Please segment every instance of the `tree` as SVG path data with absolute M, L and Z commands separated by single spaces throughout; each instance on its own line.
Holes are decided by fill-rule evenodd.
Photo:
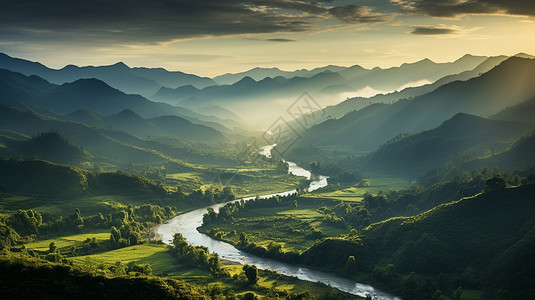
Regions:
M 119 245 L 119 242 L 121 238 L 121 232 L 114 226 L 112 226 L 111 229 L 110 240 L 113 246 L 116 247 Z
M 462 292 L 463 293 L 462 287 L 459 287 L 455 290 L 453 298 L 455 300 L 460 300 L 462 296 Z
M 243 299 L 246 300 L 255 300 L 259 298 L 254 294 L 250 292 L 249 292 L 247 293 L 243 296 Z
M 501 176 L 499 175 L 491 178 L 487 179 L 485 183 L 484 190 L 485 192 L 496 191 L 504 190 L 505 189 L 507 184 L 505 179 Z
M 240 235 L 239 240 L 240 238 L 240 245 L 247 245 L 248 242 L 246 234 L 243 232 L 241 232 Z
M 259 278 L 258 277 L 258 271 L 256 266 L 246 265 L 245 266 L 244 264 L 243 269 L 248 280 L 250 284 L 256 284 Z
M 49 245 L 49 253 L 55 253 L 57 249 L 57 247 L 54 242 L 51 242 Z
M 179 254 L 183 254 L 184 250 L 188 245 L 188 244 L 186 240 L 181 233 L 176 233 L 173 238 L 173 246 L 177 252 Z
M 345 272 L 348 273 L 354 272 L 356 269 L 356 261 L 355 257 L 351 255 L 352 256 L 349 256 L 346 262 L 345 267 Z

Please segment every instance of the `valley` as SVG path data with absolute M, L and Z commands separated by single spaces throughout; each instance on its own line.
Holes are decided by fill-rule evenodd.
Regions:
M 436 63 L 427 59 L 390 68 L 376 68 L 328 66 L 309 70 L 283 71 L 276 68 L 259 68 L 209 78 L 160 68 L 130 67 L 123 63 L 101 66 L 50 68 L 42 64 L 1 54 L 0 59 L 0 267 L 2 271 L 2 298 L 32 298 L 26 287 L 42 291 L 46 298 L 75 298 L 82 289 L 95 298 L 121 297 L 138 288 L 138 299 L 529 299 L 535 293 L 532 263 L 535 163 L 534 57 L 524 54 L 509 56 L 465 56 L 448 63 Z M 365 98 L 345 96 L 367 87 L 386 92 Z

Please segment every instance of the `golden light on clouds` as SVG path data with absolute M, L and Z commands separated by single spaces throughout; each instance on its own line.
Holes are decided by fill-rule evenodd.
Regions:
M 1 13 L 0 51 L 11 55 L 40 61 L 51 67 L 60 68 L 67 64 L 88 65 L 105 65 L 121 61 L 131 66 L 160 67 L 208 76 L 241 71 L 256 67 L 278 67 L 285 70 L 319 67 L 330 64 L 348 66 L 357 64 L 367 67 L 388 67 L 426 58 L 439 62 L 452 61 L 468 53 L 475 55 L 512 55 L 520 52 L 535 53 L 535 39 L 527 38 L 528 33 L 535 33 L 535 5 L 495 0 L 492 5 L 482 0 L 470 1 L 470 5 L 456 1 L 446 0 L 439 5 L 425 0 L 376 1 L 372 7 L 369 1 L 341 1 L 323 4 L 311 1 L 248 2 L 246 7 L 236 0 L 224 1 L 209 0 L 193 5 L 191 1 L 178 1 L 164 9 L 150 3 L 134 0 L 132 12 L 140 12 L 137 17 L 122 11 L 116 15 L 112 14 L 113 5 L 96 17 L 90 18 L 92 6 L 82 15 L 76 16 L 75 2 L 56 10 L 65 12 L 65 16 L 53 18 L 37 10 L 43 3 L 36 1 L 35 11 L 20 12 L 16 3 L 9 4 Z

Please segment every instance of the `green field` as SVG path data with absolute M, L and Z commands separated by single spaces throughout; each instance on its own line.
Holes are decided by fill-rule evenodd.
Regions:
M 311 295 L 318 296 L 323 295 L 328 292 L 333 293 L 338 293 L 338 291 L 320 283 L 314 282 L 303 281 L 293 277 L 284 276 L 274 272 L 265 270 L 259 270 L 259 280 L 257 283 L 258 287 L 263 290 L 282 291 L 288 293 L 301 293 L 305 291 L 309 291 Z M 233 264 L 223 267 L 230 273 L 231 277 L 243 273 L 242 265 Z M 237 295 L 244 295 L 248 290 L 246 288 L 242 290 L 237 290 Z M 362 299 L 356 296 L 352 299 Z M 276 298 L 267 298 L 270 299 L 278 299 Z
M 237 197 L 244 197 L 268 194 L 296 189 L 303 180 L 303 178 L 288 174 L 282 172 L 271 165 L 252 165 L 250 166 L 242 166 L 235 168 L 229 168 L 221 169 L 205 166 L 200 166 L 193 172 L 189 172 L 166 174 L 165 183 L 171 191 L 178 188 L 185 192 L 191 192 L 198 189 L 222 189 L 230 186 Z
M 249 286 L 235 280 L 228 278 L 218 278 L 214 277 L 207 271 L 179 263 L 169 250 L 169 246 L 162 244 L 145 243 L 140 245 L 132 246 L 91 255 L 79 256 L 71 258 L 75 265 L 84 266 L 103 266 L 108 267 L 114 265 L 119 261 L 123 264 L 134 262 L 138 265 L 150 265 L 154 275 L 164 276 L 172 278 L 184 280 L 188 282 L 209 286 L 218 286 L 223 289 L 228 288 L 235 290 L 238 295 L 242 295 L 248 292 L 253 292 L 261 296 L 265 296 L 267 291 L 271 290 L 275 287 L 277 291 L 282 291 L 288 293 L 299 293 L 308 290 L 313 295 L 320 295 L 329 292 L 336 292 L 335 290 L 324 285 L 300 280 L 294 278 L 281 275 L 273 272 L 260 270 L 259 275 L 260 279 L 257 286 Z M 223 266 L 231 275 L 243 273 L 242 265 L 232 263 Z M 83 239 L 86 235 L 75 235 L 67 238 L 79 240 Z
M 267 247 L 270 243 L 274 242 L 281 245 L 283 251 L 294 251 L 299 252 L 304 250 L 313 245 L 319 237 L 314 235 L 314 231 L 321 230 L 321 236 L 336 236 L 347 233 L 347 229 L 333 226 L 323 221 L 324 215 L 318 212 L 317 208 L 325 202 L 323 200 L 308 198 L 300 198 L 298 204 L 297 208 L 291 205 L 276 207 L 249 208 L 240 211 L 239 217 L 235 218 L 233 222 L 225 222 L 203 226 L 203 231 L 208 232 L 213 230 L 221 232 L 221 239 L 236 244 L 239 242 L 239 232 L 246 232 L 249 242 L 253 242 L 255 245 Z M 238 234 L 232 234 L 235 230 Z
M 44 199 L 36 197 L 20 196 L 11 196 L 0 198 L 0 205 L 6 210 L 16 211 L 20 209 L 28 210 L 30 209 L 42 213 L 48 213 L 56 215 L 67 215 L 73 213 L 76 208 L 80 209 L 83 216 L 91 215 L 102 211 L 102 209 L 111 204 L 116 203 L 128 204 L 134 202 L 139 202 L 131 197 L 116 195 L 103 195 L 101 196 L 79 197 L 71 199 L 65 200 Z
M 110 238 L 110 229 L 104 229 L 102 230 L 95 230 L 88 233 L 78 234 L 71 235 L 48 239 L 43 240 L 39 240 L 26 244 L 26 248 L 33 250 L 40 251 L 48 251 L 50 243 L 54 242 L 58 248 L 70 247 L 80 243 L 88 239 L 94 238 L 98 241 L 104 241 Z
M 304 178 L 286 174 L 284 175 L 269 175 L 256 172 L 252 173 L 247 173 L 247 176 L 243 176 L 237 175 L 233 178 L 224 180 L 224 179 L 213 178 L 210 182 L 203 186 L 203 188 L 217 188 L 221 189 L 226 186 L 230 186 L 237 198 L 261 195 L 276 193 L 283 191 L 295 190 L 303 179 Z
M 373 194 L 376 194 L 381 191 L 386 192 L 390 190 L 399 190 L 407 188 L 411 186 L 411 182 L 405 179 L 397 178 L 368 178 L 369 186 L 363 187 L 353 186 L 334 191 L 324 192 L 319 191 L 303 195 L 304 197 L 317 198 L 327 198 L 336 200 L 347 201 L 361 201 L 365 193 L 369 192 Z
M 157 275 L 183 279 L 189 281 L 198 281 L 200 277 L 208 276 L 209 272 L 194 268 L 184 266 L 176 263 L 176 259 L 170 254 L 168 245 L 160 244 L 147 243 L 136 245 L 91 255 L 73 257 L 72 260 L 76 265 L 92 264 L 108 266 L 114 265 L 117 261 L 126 264 L 133 262 L 139 265 L 149 264 L 152 268 L 153 274 Z
M 478 290 L 464 290 L 463 288 L 461 296 L 461 300 L 476 300 L 481 299 L 482 291 Z

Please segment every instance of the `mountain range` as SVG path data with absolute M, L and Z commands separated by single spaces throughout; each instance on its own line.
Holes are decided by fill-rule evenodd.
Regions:
M 325 108 L 320 116 L 312 121 L 313 126 L 300 134 L 293 149 L 285 155 L 290 159 L 302 159 L 302 149 L 316 146 L 329 149 L 342 147 L 352 153 L 370 153 L 357 161 L 358 168 L 371 172 L 413 177 L 467 155 L 481 162 L 505 157 L 513 142 L 534 130 L 535 94 L 535 61 L 530 55 L 520 54 L 513 57 L 500 56 L 488 57 L 466 55 L 452 63 L 435 63 L 427 59 L 389 69 L 376 68 L 369 70 L 356 66 L 348 68 L 333 66 L 306 71 L 285 72 L 278 69 L 255 68 L 249 72 L 230 74 L 217 78 L 221 81 L 239 79 L 230 85 L 195 86 L 191 84 L 174 88 L 161 87 L 155 97 L 178 97 L 181 104 L 196 110 L 153 101 L 139 95 L 127 94 L 101 80 L 93 78 L 80 79 L 57 85 L 35 75 L 28 76 L 11 71 L 0 69 L 1 110 L 6 117 L 0 129 L 29 137 L 52 130 L 59 130 L 62 136 L 97 158 L 109 156 L 103 148 L 127 148 L 129 153 L 120 160 L 165 161 L 174 150 L 192 159 L 191 154 L 173 149 L 153 139 L 174 139 L 175 145 L 186 145 L 192 142 L 215 143 L 231 141 L 236 134 L 230 128 L 244 128 L 236 111 L 245 111 L 252 117 L 257 113 L 271 118 L 269 107 L 285 103 L 282 99 L 288 94 L 308 90 L 318 93 L 326 87 L 350 84 L 352 79 L 359 78 L 359 85 L 381 81 L 379 88 L 397 85 L 404 81 L 428 79 L 437 80 L 430 84 L 369 98 L 351 98 L 336 105 Z M 4 55 L 0 62 L 30 73 L 46 67 L 40 64 L 12 58 Z M 136 70 L 145 74 L 159 74 L 159 81 L 171 84 L 164 69 L 131 68 L 117 63 L 114 68 L 94 67 L 105 73 L 114 69 Z M 11 142 L 10 153 L 29 156 L 28 152 L 13 147 Z M 15 137 L 4 136 L 3 141 L 8 144 Z M 207 157 L 192 157 L 204 162 Z M 501 164 L 512 168 L 513 162 Z M 275 76 L 261 79 L 265 75 Z
M 525 58 L 513 57 L 506 60 L 488 72 L 465 81 L 455 81 L 444 85 L 429 93 L 410 99 L 403 99 L 391 104 L 379 104 L 348 113 L 341 118 L 329 120 L 314 126 L 304 133 L 297 142 L 297 146 L 312 145 L 344 145 L 349 146 L 358 151 L 372 151 L 390 139 L 401 133 L 414 133 L 434 128 L 458 113 L 465 113 L 488 117 L 510 106 L 517 105 L 532 98 L 535 94 L 535 86 L 532 79 L 535 75 L 535 60 Z
M 0 102 L 17 106 L 24 105 L 29 105 L 36 108 L 44 109 L 56 114 L 68 114 L 80 109 L 87 109 L 103 115 L 115 114 L 127 108 L 145 117 L 156 117 L 166 115 L 173 115 L 187 119 L 194 123 L 207 125 L 222 131 L 231 132 L 225 125 L 232 128 L 240 124 L 232 120 L 224 120 L 211 116 L 205 116 L 184 108 L 172 106 L 168 104 L 153 102 L 139 95 L 126 94 L 97 79 L 81 79 L 60 85 L 52 84 L 35 75 L 28 76 L 0 68 L 0 91 L 3 95 Z
M 66 116 L 62 116 L 64 120 L 4 104 L 0 104 L 0 153 L 6 157 L 40 158 L 59 163 L 68 163 L 77 165 L 86 162 L 96 163 L 101 166 L 114 167 L 133 162 L 140 164 L 153 164 L 172 163 L 176 166 L 186 170 L 190 168 L 184 161 L 193 163 L 214 163 L 227 164 L 232 162 L 228 160 L 217 158 L 210 154 L 200 154 L 191 151 L 188 146 L 191 141 L 185 140 L 190 138 L 195 142 L 203 138 L 212 143 L 216 141 L 226 141 L 225 136 L 211 128 L 193 124 L 174 116 L 167 116 L 146 120 L 129 111 L 125 111 L 115 115 L 103 117 L 93 112 L 81 110 Z M 162 137 L 154 136 L 141 138 L 132 134 L 145 131 L 150 132 L 174 132 L 175 138 L 170 134 Z M 131 126 L 131 134 L 118 130 L 122 126 Z M 177 122 L 188 130 L 176 131 Z M 184 134 L 182 138 L 175 137 L 180 134 Z M 106 127 L 105 124 L 115 124 Z M 128 121 L 135 121 L 131 125 Z M 81 122 L 85 117 L 85 123 Z M 160 139 L 166 142 L 159 142 Z
M 171 72 L 161 68 L 131 68 L 121 62 L 112 65 L 95 67 L 93 66 L 80 67 L 73 65 L 68 65 L 60 69 L 51 69 L 39 63 L 11 57 L 0 52 L 0 68 L 6 69 L 28 75 L 36 75 L 56 84 L 62 84 L 85 78 L 94 78 L 99 79 L 124 92 L 138 94 L 148 97 L 154 94 L 157 90 L 163 86 L 170 87 L 177 87 L 189 84 L 201 88 L 216 84 L 213 80 L 207 78 L 181 72 Z
M 414 87 L 408 87 L 404 89 L 390 93 L 379 94 L 371 97 L 357 97 L 349 98 L 335 105 L 325 107 L 320 113 L 316 113 L 313 119 L 305 115 L 301 119 L 307 118 L 313 124 L 318 124 L 328 119 L 339 118 L 352 111 L 361 109 L 371 104 L 378 103 L 385 103 L 389 104 L 402 99 L 409 99 L 429 93 L 441 86 L 456 81 L 464 81 L 478 76 L 489 71 L 510 57 L 506 56 L 497 56 L 488 58 L 474 68 L 457 74 L 448 75 L 432 83 Z
M 262 126 L 271 123 L 304 92 L 309 92 L 321 106 L 335 104 L 352 95 L 358 95 L 367 89 L 384 93 L 433 82 L 450 75 L 471 71 L 476 72 L 475 68 L 489 59 L 489 57 L 466 55 L 453 62 L 445 63 L 436 63 L 426 59 L 417 62 L 403 64 L 399 67 L 366 69 L 358 65 L 344 67 L 331 65 L 310 70 L 285 71 L 275 68 L 255 68 L 244 72 L 217 76 L 212 79 L 181 72 L 171 72 L 161 68 L 131 68 L 120 62 L 112 65 L 96 67 L 92 66 L 82 67 L 70 65 L 58 70 L 49 68 L 39 63 L 11 57 L 5 54 L 0 54 L 0 67 L 27 75 L 36 75 L 56 84 L 71 83 L 80 79 L 96 78 L 125 93 L 141 95 L 152 100 L 165 102 L 195 111 L 200 115 L 207 114 L 224 119 L 233 118 L 235 124 L 243 119 L 254 124 L 262 119 Z M 412 95 L 420 95 L 425 92 L 429 92 L 436 85 L 418 92 L 413 90 Z M 260 109 L 264 114 L 250 113 Z M 236 126 L 227 122 L 226 127 L 232 128 Z M 399 98 L 412 93 L 393 96 Z M 235 115 L 228 115 L 229 109 Z M 201 115 L 194 118 L 202 119 Z
M 433 169 L 444 166 L 448 161 L 454 160 L 464 155 L 469 155 L 473 157 L 482 157 L 499 153 L 507 149 L 511 143 L 515 142 L 522 136 L 532 132 L 535 128 L 535 123 L 524 123 L 520 122 L 491 120 L 460 113 L 435 128 L 388 142 L 362 160 L 360 168 L 368 173 L 397 175 L 398 176 L 417 176 Z M 501 165 L 507 169 L 524 166 L 526 159 L 519 164 Z M 494 152 L 487 155 L 486 151 Z M 496 165 L 491 163 L 486 165 Z
M 489 59 L 488 57 L 466 55 L 454 62 L 448 63 L 435 63 L 428 59 L 387 69 L 375 68 L 370 70 L 357 66 L 346 68 L 331 66 L 307 71 L 284 72 L 277 69 L 265 69 L 257 68 L 246 72 L 235 74 L 227 74 L 225 78 L 235 78 L 231 80 L 222 80 L 218 82 L 227 84 L 198 89 L 190 85 L 179 87 L 174 89 L 163 87 L 151 98 L 155 100 L 176 104 L 193 109 L 210 105 L 218 105 L 236 111 L 250 110 L 252 106 L 262 107 L 267 106 L 275 99 L 279 100 L 278 105 L 289 105 L 305 91 L 315 97 L 319 103 L 330 103 L 341 97 L 358 91 L 367 88 L 383 91 L 390 91 L 412 85 L 418 85 L 422 82 L 433 82 L 445 76 L 470 71 Z

